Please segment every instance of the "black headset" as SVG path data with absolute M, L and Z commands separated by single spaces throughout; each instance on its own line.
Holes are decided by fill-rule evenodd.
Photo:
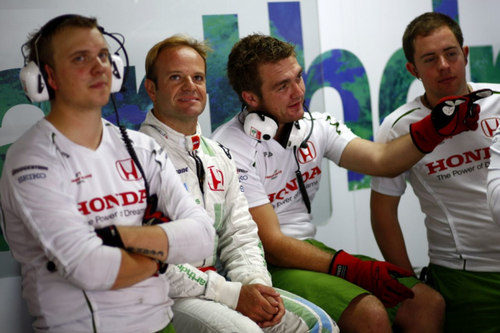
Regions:
M 38 42 L 40 38 L 51 34 L 63 23 L 69 19 L 78 17 L 80 15 L 72 14 L 65 14 L 57 17 L 49 21 L 39 30 L 31 52 L 35 52 L 35 60 L 29 61 L 25 54 L 24 50 L 28 43 L 22 45 L 21 50 L 24 60 L 24 65 L 19 74 L 21 83 L 24 91 L 28 99 L 32 102 L 40 102 L 48 100 L 54 96 L 54 92 L 47 83 L 47 74 L 44 68 L 44 64 L 40 63 L 38 49 Z M 114 33 L 108 33 L 102 27 L 98 26 L 99 31 L 104 35 L 106 35 L 117 41 L 120 47 L 115 53 L 110 55 L 110 61 L 112 68 L 112 72 L 111 93 L 120 91 L 124 78 L 125 67 L 123 61 L 117 53 L 122 48 L 126 58 L 127 55 L 123 47 L 123 42 L 118 39 L 115 35 L 124 36 Z

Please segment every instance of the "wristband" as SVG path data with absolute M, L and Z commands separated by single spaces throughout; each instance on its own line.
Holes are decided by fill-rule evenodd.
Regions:
M 156 260 L 157 267 L 157 271 L 155 272 L 153 276 L 155 276 L 155 277 L 165 273 L 168 267 L 168 264 L 164 262 L 162 262 L 158 260 Z
M 336 252 L 333 256 L 331 261 L 329 265 L 328 272 L 330 274 L 335 275 L 332 272 L 332 271 L 336 257 L 337 257 L 338 253 L 343 251 L 344 250 L 340 250 Z
M 122 240 L 117 228 L 113 225 L 110 225 L 110 226 L 99 229 L 95 229 L 96 234 L 102 239 L 104 245 L 121 248 L 124 249 L 125 247 Z

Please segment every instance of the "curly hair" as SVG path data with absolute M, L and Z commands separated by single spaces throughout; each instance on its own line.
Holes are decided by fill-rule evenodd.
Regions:
M 415 51 L 414 44 L 415 39 L 419 36 L 427 37 L 428 36 L 437 29 L 446 26 L 450 29 L 456 38 L 461 48 L 463 47 L 463 35 L 460 27 L 457 22 L 445 14 L 434 12 L 427 12 L 417 17 L 410 22 L 406 28 L 402 40 L 403 48 L 406 59 L 411 63 L 414 63 L 414 55 Z
M 273 37 L 260 34 L 253 34 L 243 38 L 233 46 L 228 58 L 227 69 L 228 78 L 233 89 L 238 95 L 241 102 L 245 103 L 242 97 L 242 91 L 251 91 L 261 98 L 261 86 L 262 82 L 258 70 L 259 65 L 267 63 L 275 63 L 283 59 L 296 55 L 295 50 L 293 45 Z

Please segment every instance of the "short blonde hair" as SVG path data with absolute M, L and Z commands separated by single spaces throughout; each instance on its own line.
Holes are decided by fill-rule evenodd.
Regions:
M 156 83 L 156 77 L 155 66 L 158 56 L 163 49 L 179 46 L 185 46 L 193 48 L 203 59 L 206 67 L 206 61 L 207 55 L 211 50 L 207 43 L 203 41 L 199 41 L 189 36 L 185 35 L 174 35 L 159 42 L 152 47 L 148 52 L 146 57 L 145 64 L 146 78 L 151 80 Z

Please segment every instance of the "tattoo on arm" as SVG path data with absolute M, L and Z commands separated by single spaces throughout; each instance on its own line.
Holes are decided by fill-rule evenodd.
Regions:
M 149 257 L 160 258 L 164 257 L 164 252 L 160 250 L 161 251 L 153 250 L 155 249 L 150 249 L 131 247 L 127 247 L 126 250 L 133 253 L 144 255 Z

